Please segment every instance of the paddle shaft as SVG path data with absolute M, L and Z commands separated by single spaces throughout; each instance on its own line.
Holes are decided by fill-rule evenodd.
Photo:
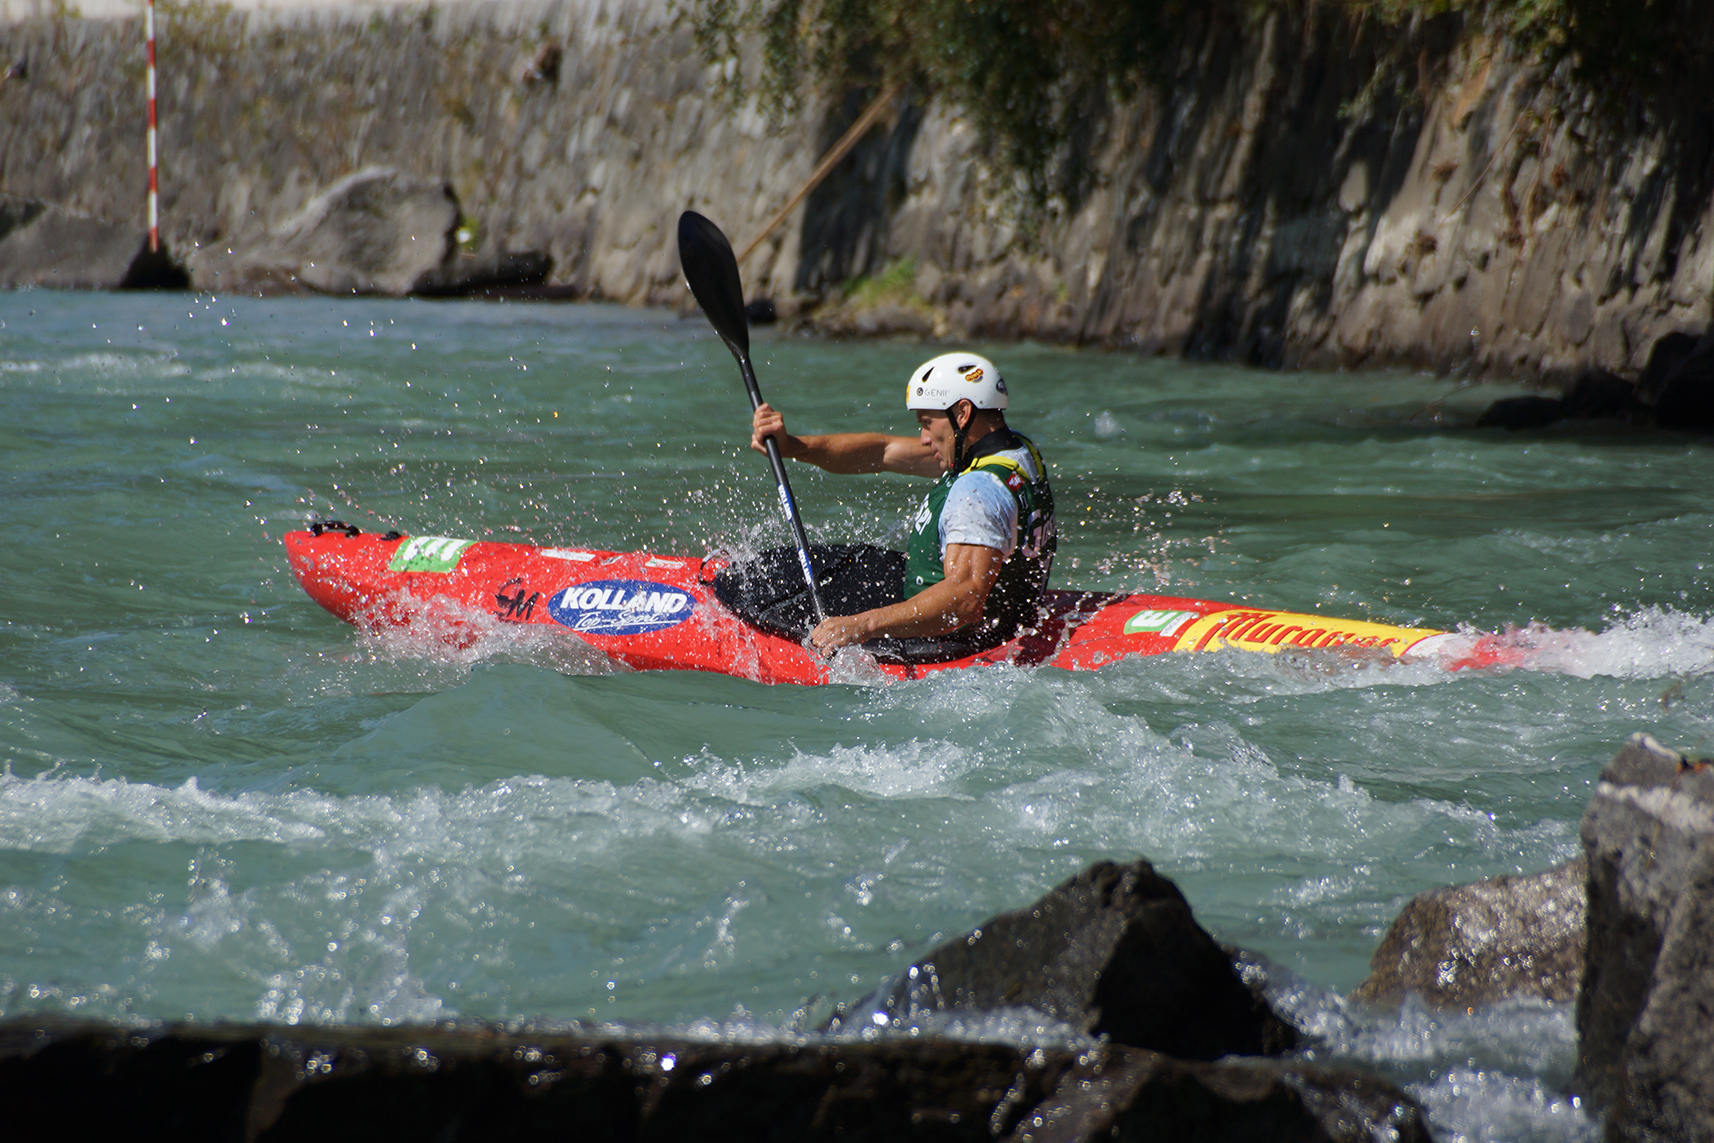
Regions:
M 749 330 L 738 266 L 727 237 L 713 222 L 693 211 L 685 211 L 679 218 L 678 237 L 680 260 L 688 285 L 708 319 L 739 364 L 753 411 L 763 403 L 749 354 Z M 779 499 L 791 531 L 810 598 L 814 620 L 818 626 L 828 614 L 820 596 L 806 536 L 790 487 L 777 441 L 769 437 L 765 446 L 773 469 Z
M 791 531 L 808 590 L 814 618 L 817 625 L 826 618 L 826 609 L 820 597 L 813 567 L 808 552 L 808 542 L 791 489 L 778 443 L 772 436 L 764 440 L 774 475 L 780 502 Z M 753 411 L 762 404 L 762 398 L 748 354 L 736 353 Z

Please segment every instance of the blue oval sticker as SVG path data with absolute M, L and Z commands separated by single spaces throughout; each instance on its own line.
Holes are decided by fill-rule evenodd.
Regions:
M 606 580 L 574 584 L 549 599 L 549 613 L 555 621 L 577 632 L 615 636 L 636 635 L 673 627 L 690 618 L 694 611 L 694 598 L 682 589 L 650 581 Z

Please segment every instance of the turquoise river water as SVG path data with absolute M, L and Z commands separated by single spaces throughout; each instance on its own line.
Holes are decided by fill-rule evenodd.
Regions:
M 33 293 L 0 296 L 0 1014 L 55 1012 L 117 1020 L 487 1021 L 663 1027 L 709 1036 L 798 1035 L 938 942 L 1032 899 L 1094 860 L 1146 857 L 1181 886 L 1207 929 L 1276 963 L 1282 1004 L 1321 1037 L 1315 1056 L 1381 1069 L 1425 1101 L 1444 1140 L 1585 1139 L 1596 1127 L 1562 1091 L 1576 1051 L 1569 1009 L 1521 1004 L 1465 1015 L 1369 1012 L 1345 1002 L 1389 921 L 1414 892 L 1489 875 L 1537 871 L 1578 853 L 1578 823 L 1599 769 L 1632 731 L 1695 751 L 1714 738 L 1714 465 L 1706 442 L 1614 426 L 1517 435 L 1468 427 L 1499 389 L 1411 375 L 1280 374 L 1026 345 L 988 347 L 1012 382 L 1012 421 L 1046 448 L 1061 511 L 1060 587 L 1149 590 L 1437 627 L 1507 630 L 1539 647 L 1533 669 L 1470 671 L 1234 652 L 1125 661 L 1096 673 L 991 668 L 887 685 L 768 687 L 716 675 L 618 673 L 566 642 L 496 636 L 462 652 L 413 636 L 368 637 L 323 612 L 296 587 L 278 538 L 309 519 L 333 515 L 366 527 L 698 555 L 783 542 L 765 460 L 746 449 L 748 410 L 733 362 L 701 320 L 598 306 Z M 755 348 L 763 390 L 799 430 L 912 428 L 900 401 L 905 373 L 932 348 L 761 336 Z M 799 467 L 793 479 L 813 536 L 886 540 L 920 492 L 904 477 L 834 478 Z M 967 1037 L 1054 1037 L 1022 1016 L 941 1028 Z

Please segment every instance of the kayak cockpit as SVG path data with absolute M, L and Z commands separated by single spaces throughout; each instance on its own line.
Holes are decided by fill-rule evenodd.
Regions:
M 802 642 L 814 624 L 809 595 L 795 547 L 767 549 L 751 558 L 727 565 L 715 577 L 711 586 L 720 602 L 749 624 L 770 633 Z M 849 615 L 901 601 L 904 597 L 905 554 L 866 544 L 810 545 L 809 552 L 821 597 L 830 615 Z M 926 664 L 961 659 L 995 647 L 1018 634 L 1014 626 L 977 625 L 975 629 L 932 638 L 880 639 L 861 645 L 880 662 Z

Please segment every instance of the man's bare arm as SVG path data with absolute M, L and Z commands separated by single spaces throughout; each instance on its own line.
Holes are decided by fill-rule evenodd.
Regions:
M 932 477 L 939 475 L 940 469 L 932 451 L 917 438 L 893 436 L 879 433 L 849 433 L 802 437 L 791 435 L 785 429 L 783 416 L 765 402 L 754 411 L 751 448 L 765 453 L 764 439 L 772 435 L 784 457 L 810 463 L 835 474 L 857 474 L 891 472 Z
M 925 637 L 947 634 L 979 619 L 1004 559 L 1000 550 L 980 545 L 948 543 L 943 564 L 946 578 L 904 601 L 851 616 L 829 617 L 811 632 L 812 644 L 824 651 L 881 637 Z

